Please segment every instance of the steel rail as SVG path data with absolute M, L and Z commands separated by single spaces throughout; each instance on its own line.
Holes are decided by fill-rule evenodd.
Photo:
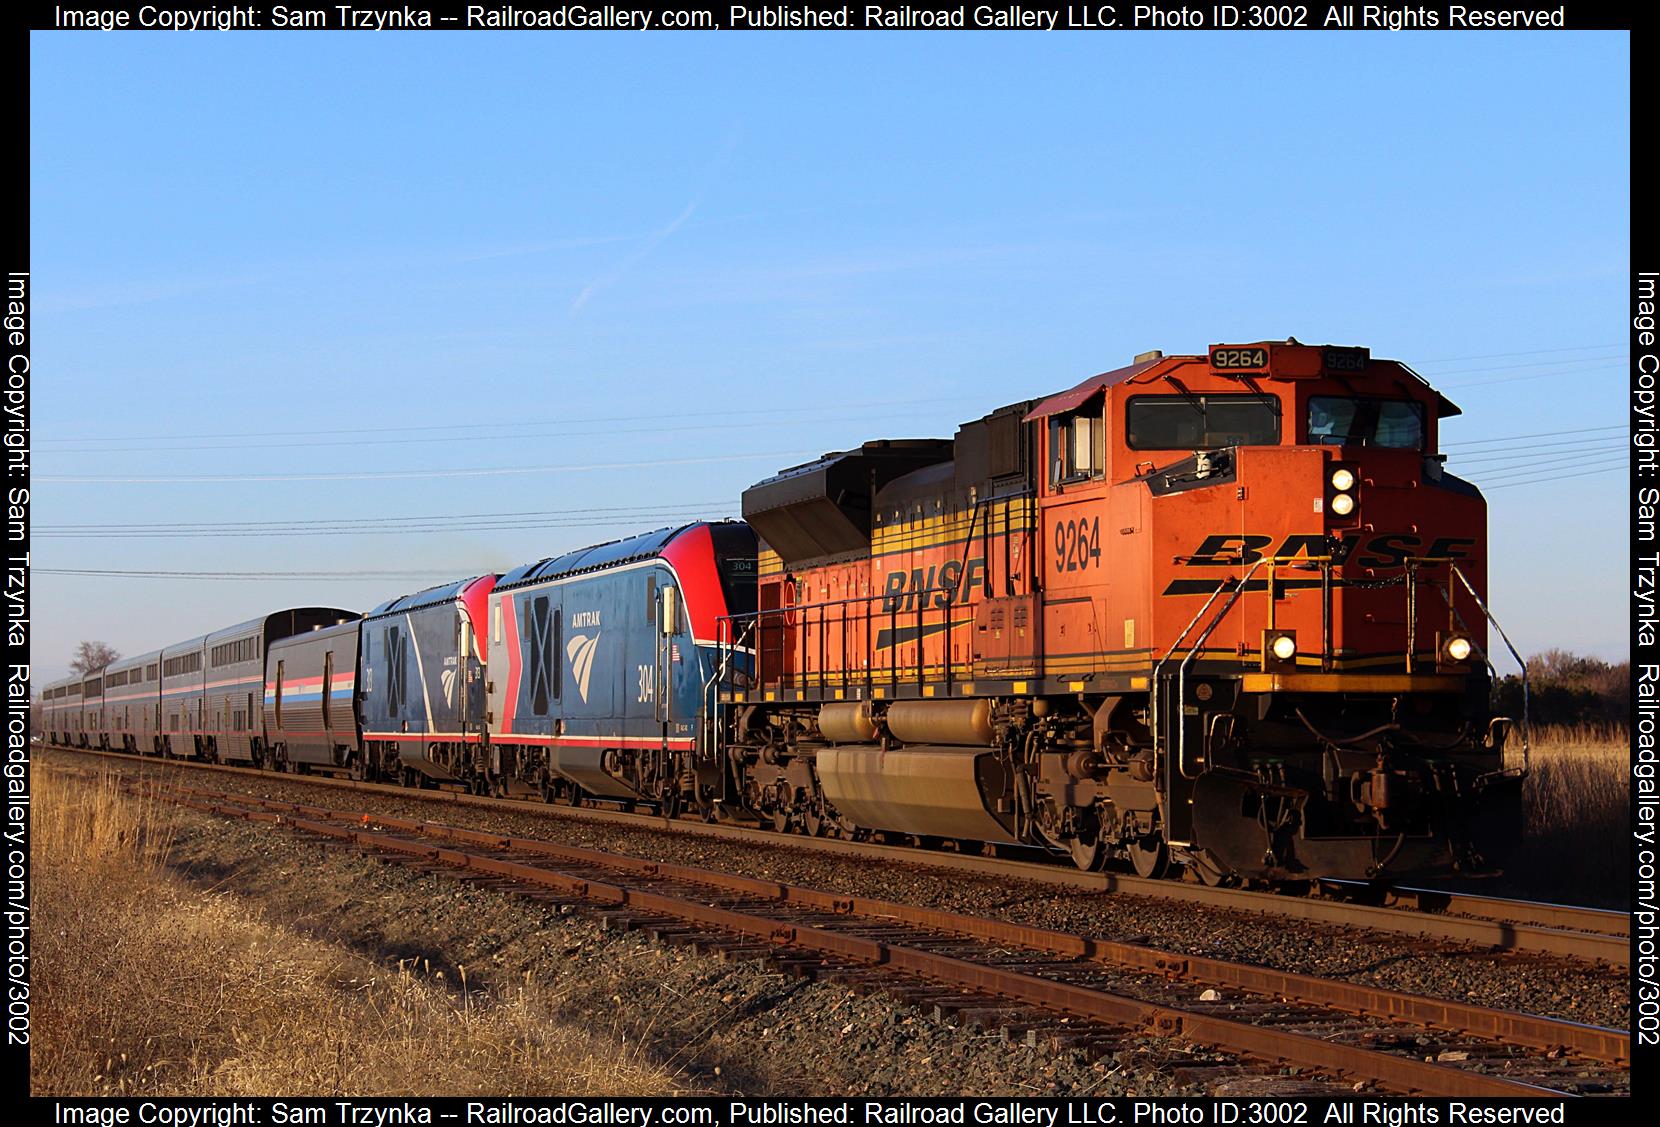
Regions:
M 690 880 L 698 885 L 721 880 L 726 891 L 780 898 L 781 884 L 563 846 L 374 815 L 353 814 L 301 806 L 305 814 L 262 809 L 257 802 L 226 802 L 172 795 L 181 804 L 215 814 L 280 825 L 362 848 L 540 887 L 600 904 L 617 906 L 786 947 L 987 993 L 1045 1009 L 1163 1037 L 1180 1037 L 1250 1056 L 1367 1080 L 1403 1092 L 1435 1096 L 1532 1098 L 1562 1094 L 1555 1090 L 1515 1080 L 1166 1005 L 893 942 L 792 922 L 459 848 L 420 839 L 439 832 L 455 841 L 499 851 L 533 846 L 559 859 L 568 855 L 631 875 Z M 826 908 L 843 915 L 854 913 L 854 899 L 819 893 Z M 384 827 L 417 834 L 415 841 L 386 834 Z
M 1116 893 L 1352 929 L 1366 929 L 1422 939 L 1455 942 L 1516 952 L 1601 962 L 1622 970 L 1630 967 L 1629 916 L 1605 910 L 1430 891 L 1409 897 L 1413 904 L 1376 905 L 1349 899 L 1329 899 L 1201 885 L 1108 872 L 1084 872 L 1061 865 L 893 845 L 786 834 L 759 828 L 597 808 L 560 806 L 525 800 L 480 796 L 453 790 L 426 790 L 319 775 L 279 774 L 260 769 L 74 748 L 58 749 L 124 763 L 211 771 L 432 802 L 580 820 L 868 859 L 895 860 L 918 866 L 1098 893 Z M 1344 882 L 1319 882 L 1336 888 Z
M 876 917 L 1122 968 L 1284 999 L 1542 1050 L 1563 1050 L 1591 1059 L 1618 1064 L 1630 1062 L 1630 1032 L 1243 964 L 949 911 L 836 893 L 681 864 L 659 862 L 593 849 L 359 811 L 344 812 L 268 799 L 234 796 L 232 803 L 302 817 L 375 824 L 438 839 L 505 851 L 535 853 L 576 865 L 593 865 L 633 874 L 696 883 L 722 892 L 761 897 L 841 915 Z M 204 801 L 222 797 L 222 793 L 192 788 L 174 789 Z

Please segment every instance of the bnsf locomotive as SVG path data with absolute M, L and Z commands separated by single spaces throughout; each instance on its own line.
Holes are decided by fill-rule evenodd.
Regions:
M 878 835 L 956 848 L 1043 847 L 1090 869 L 1118 859 L 1151 876 L 1181 865 L 1204 880 L 1395 877 L 1490 869 L 1517 838 L 1527 725 L 1492 715 L 1483 497 L 1443 468 L 1438 424 L 1459 411 L 1405 365 L 1346 348 L 1284 342 L 1213 346 L 1205 356 L 1148 354 L 1051 397 L 1009 405 L 962 426 L 952 440 L 879 440 L 784 471 L 745 491 L 742 522 L 702 523 L 625 540 L 391 601 L 361 619 L 341 611 L 296 609 L 47 689 L 51 738 L 81 745 L 217 758 L 580 801 L 594 798 L 766 823 L 782 831 L 855 837 Z M 239 667 L 221 672 L 217 654 L 255 663 L 257 695 Z M 155 683 L 157 661 L 192 681 Z M 129 699 L 156 713 L 135 721 Z

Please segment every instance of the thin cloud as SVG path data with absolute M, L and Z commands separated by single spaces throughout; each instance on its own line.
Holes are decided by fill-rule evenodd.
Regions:
M 617 283 L 692 217 L 729 161 L 740 137 L 735 129 L 729 135 L 704 176 L 704 186 L 673 220 L 650 236 L 642 246 L 619 262 L 613 268 L 584 286 L 570 305 L 570 313 L 575 316 L 585 307 L 596 293 Z
M 571 305 L 572 314 L 579 312 L 598 291 L 614 284 L 665 240 L 682 226 L 694 213 L 702 200 L 694 200 L 669 224 L 651 235 L 644 245 L 620 262 L 607 273 L 585 285 Z

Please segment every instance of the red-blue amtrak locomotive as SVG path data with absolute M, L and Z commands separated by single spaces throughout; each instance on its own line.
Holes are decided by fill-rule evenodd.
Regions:
M 42 706 L 50 739 L 62 743 L 577 802 L 596 800 L 763 823 L 783 831 L 983 848 L 1045 849 L 1089 868 L 1122 861 L 1148 876 L 1181 867 L 1205 880 L 1400 877 L 1489 870 L 1518 836 L 1519 785 L 1527 770 L 1526 722 L 1493 715 L 1484 498 L 1443 466 L 1441 423 L 1460 412 L 1407 366 L 1354 349 L 1286 341 L 1216 346 L 1198 355 L 1149 354 L 1055 394 L 1021 400 L 963 424 L 953 439 L 878 440 L 786 470 L 744 493 L 745 521 L 700 522 L 620 540 L 389 600 L 362 617 L 324 607 L 282 612 L 48 686 Z
M 506 786 L 528 786 L 548 797 L 590 795 L 630 802 L 647 800 L 673 811 L 686 802 L 707 801 L 719 774 L 699 780 L 695 754 L 720 656 L 716 644 L 721 620 L 754 611 L 755 538 L 746 524 L 726 521 L 652 533 L 527 565 L 502 576 L 491 593 L 488 696 L 494 774 Z

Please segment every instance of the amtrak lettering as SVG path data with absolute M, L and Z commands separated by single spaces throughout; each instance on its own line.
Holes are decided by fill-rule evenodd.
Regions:
M 985 586 L 985 559 L 981 557 L 968 560 L 965 580 L 963 580 L 964 565 L 961 560 L 951 560 L 942 565 L 890 572 L 885 577 L 881 610 L 886 613 L 918 609 L 919 597 L 922 607 L 945 607 L 968 598 L 976 588 Z

